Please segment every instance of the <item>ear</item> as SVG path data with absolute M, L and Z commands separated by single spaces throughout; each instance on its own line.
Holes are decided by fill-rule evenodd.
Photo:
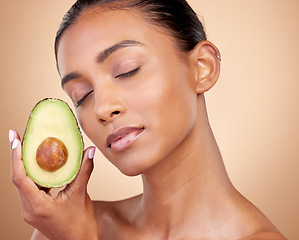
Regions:
M 207 91 L 214 86 L 218 79 L 220 72 L 220 62 L 221 60 L 219 51 L 215 45 L 208 41 L 201 41 L 195 46 L 190 55 L 192 63 L 194 67 L 195 81 L 195 89 L 198 94 L 203 93 Z

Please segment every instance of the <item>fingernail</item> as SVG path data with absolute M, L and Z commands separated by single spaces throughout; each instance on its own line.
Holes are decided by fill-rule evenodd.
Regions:
M 94 147 L 90 149 L 88 153 L 88 157 L 89 159 L 93 159 L 94 157 L 95 151 L 95 147 Z
M 15 139 L 15 135 L 13 130 L 9 130 L 9 141 L 11 142 Z
M 16 148 L 18 146 L 19 140 L 18 139 L 14 139 L 12 145 L 12 150 Z

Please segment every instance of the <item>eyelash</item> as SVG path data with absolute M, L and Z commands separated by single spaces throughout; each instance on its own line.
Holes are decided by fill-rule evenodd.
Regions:
M 135 75 L 140 69 L 140 67 L 139 67 L 135 69 L 126 73 L 121 74 L 116 76 L 115 78 L 122 78 L 131 77 Z
M 139 67 L 135 69 L 126 73 L 121 74 L 116 76 L 115 78 L 122 78 L 131 77 L 135 75 L 140 69 L 140 67 Z M 78 108 L 85 100 L 93 91 L 92 89 L 90 92 L 89 92 L 82 98 L 76 103 L 76 107 Z
M 84 101 L 93 91 L 92 89 L 90 92 L 89 92 L 82 98 L 76 103 L 76 107 L 78 108 Z

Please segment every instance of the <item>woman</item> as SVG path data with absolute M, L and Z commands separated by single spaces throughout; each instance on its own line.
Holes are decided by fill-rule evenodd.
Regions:
M 10 132 L 12 168 L 12 179 L 18 191 L 25 221 L 37 228 L 32 239 L 187 239 L 285 239 L 266 217 L 234 188 L 227 175 L 222 158 L 208 121 L 204 95 L 218 80 L 220 68 L 220 54 L 217 48 L 207 40 L 201 24 L 193 11 L 184 0 L 78 0 L 65 16 L 56 37 L 55 48 L 58 70 L 62 80 L 62 86 L 75 105 L 79 122 L 85 133 L 109 160 L 123 173 L 129 176 L 142 175 L 144 191 L 142 195 L 115 202 L 91 201 L 87 193 L 87 185 L 93 166 L 94 147 L 87 148 L 84 153 L 82 166 L 76 179 L 53 199 L 44 191 L 39 190 L 26 175 L 21 160 L 21 147 L 19 135 L 14 131 Z

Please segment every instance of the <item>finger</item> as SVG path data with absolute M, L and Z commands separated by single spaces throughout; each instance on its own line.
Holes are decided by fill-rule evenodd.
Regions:
M 20 137 L 16 137 L 16 133 L 17 134 L 14 130 L 9 130 L 9 141 L 12 145 L 12 143 L 15 138 L 19 138 Z
M 90 147 L 85 150 L 83 155 L 82 164 L 77 176 L 76 177 L 73 182 L 68 185 L 66 190 L 70 190 L 80 194 L 85 194 L 87 190 L 87 185 L 90 178 L 91 174 L 93 170 L 94 165 L 93 160 L 95 151 L 95 147 Z
M 10 130 L 9 133 L 9 139 L 11 143 L 11 172 L 12 182 L 13 182 L 15 186 L 19 186 L 22 182 L 26 176 L 26 174 L 21 158 L 21 143 L 20 138 L 17 132 L 12 130 Z
M 9 130 L 9 140 L 12 148 L 13 141 L 16 139 L 19 139 L 17 140 L 21 141 L 19 134 L 14 130 Z
M 34 182 L 27 176 L 22 160 L 22 150 L 20 137 L 18 133 L 16 131 L 10 130 L 9 133 L 9 139 L 11 142 L 11 178 L 13 183 L 16 187 L 18 191 L 20 196 L 24 195 L 30 197 L 34 194 L 34 198 L 36 198 L 36 193 L 39 191 Z

